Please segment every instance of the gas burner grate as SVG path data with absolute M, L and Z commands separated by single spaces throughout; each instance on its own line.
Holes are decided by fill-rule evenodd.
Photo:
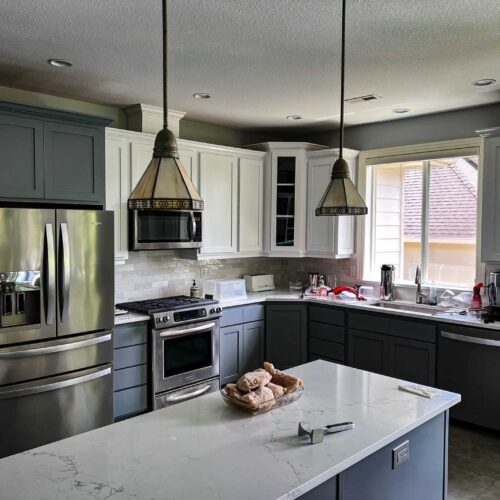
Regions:
M 217 303 L 217 301 L 208 299 L 185 296 L 180 296 L 168 297 L 148 300 L 127 302 L 125 303 L 116 304 L 116 307 L 126 310 L 150 315 L 156 313 L 181 309 L 195 305 L 204 305 Z

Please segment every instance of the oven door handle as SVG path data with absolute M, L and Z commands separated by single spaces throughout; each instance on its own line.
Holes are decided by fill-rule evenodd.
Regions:
M 472 343 L 476 344 L 485 345 L 496 347 L 500 347 L 500 341 L 496 340 L 483 338 L 479 337 L 474 337 L 463 335 L 451 333 L 452 332 L 442 331 L 441 334 L 442 337 L 445 338 L 462 342 Z
M 175 395 L 169 396 L 166 398 L 166 402 L 180 402 L 200 395 L 206 392 L 210 389 L 211 385 L 209 384 L 197 390 L 196 390 L 189 393 L 176 396 Z
M 201 325 L 189 328 L 171 328 L 161 332 L 159 334 L 160 337 L 166 337 L 185 334 L 194 333 L 200 331 L 208 330 L 213 328 L 217 325 L 214 321 L 209 323 L 205 323 Z

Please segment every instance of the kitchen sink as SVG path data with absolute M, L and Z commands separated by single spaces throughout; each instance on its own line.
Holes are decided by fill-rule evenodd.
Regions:
M 439 312 L 445 312 L 448 308 L 437 306 L 433 306 L 425 304 L 406 303 L 398 302 L 379 302 L 374 302 L 376 303 L 366 304 L 371 306 L 376 307 L 383 309 L 404 311 L 432 315 Z

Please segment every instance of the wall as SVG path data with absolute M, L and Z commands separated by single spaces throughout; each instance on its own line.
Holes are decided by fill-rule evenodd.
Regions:
M 115 266 L 115 303 L 184 294 L 188 294 L 193 279 L 196 279 L 198 285 L 202 288 L 205 280 L 213 278 L 225 278 L 232 279 L 241 278 L 244 274 L 261 273 L 269 273 L 275 275 L 275 284 L 277 288 L 288 289 L 290 281 L 298 280 L 306 282 L 308 272 L 317 272 L 329 275 L 332 284 L 335 274 L 339 283 L 353 281 L 350 277 L 351 267 L 356 266 L 356 261 L 348 259 L 339 261 L 324 259 L 288 259 L 261 257 L 257 258 L 194 261 L 179 258 L 175 252 L 131 252 L 126 264 Z
M 457 139 L 463 138 L 478 137 L 474 130 L 492 127 L 500 125 L 500 102 L 495 104 L 446 112 L 400 119 L 389 121 L 356 126 L 346 128 L 345 135 L 345 146 L 358 150 L 367 150 Z M 338 132 L 328 131 L 320 133 L 301 136 L 302 140 L 333 146 L 338 146 Z
M 121 129 L 127 129 L 127 119 L 125 114 L 120 108 L 60 97 L 7 87 L 0 85 L 0 100 L 35 106 L 53 108 L 71 112 L 81 113 L 106 117 L 112 120 L 110 127 Z M 216 125 L 194 121 L 184 117 L 180 122 L 180 138 L 190 140 L 234 147 L 270 140 L 280 140 L 279 136 L 271 138 L 266 136 Z

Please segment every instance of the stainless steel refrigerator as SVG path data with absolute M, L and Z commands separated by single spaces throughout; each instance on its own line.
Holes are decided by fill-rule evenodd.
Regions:
M 114 266 L 113 213 L 104 211 L 84 210 L 0 208 L 0 427 L 2 434 L 0 441 L 0 458 L 111 423 L 113 419 L 112 354 L 112 330 L 114 322 Z

